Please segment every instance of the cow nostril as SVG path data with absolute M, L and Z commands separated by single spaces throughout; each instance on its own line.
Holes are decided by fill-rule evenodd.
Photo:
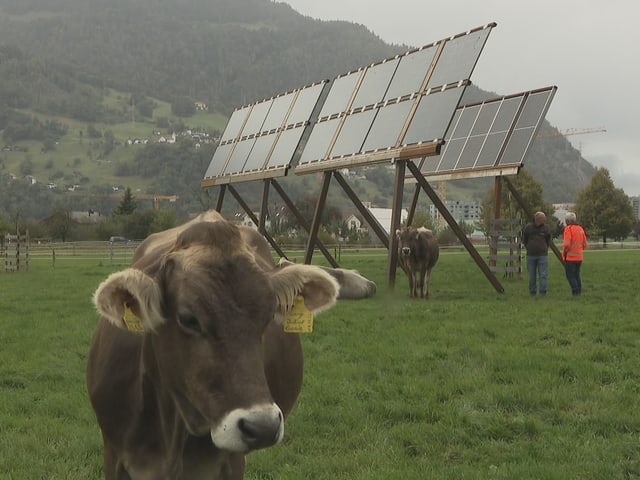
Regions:
M 237 423 L 238 429 L 241 433 L 244 441 L 251 449 L 256 449 L 270 446 L 277 443 L 280 439 L 281 427 L 283 420 L 282 413 L 279 411 L 277 416 L 270 419 L 254 420 L 246 418 L 240 418 Z
M 255 441 L 256 437 L 256 432 L 252 427 L 250 422 L 246 420 L 241 418 L 238 422 L 238 428 L 242 433 L 245 438 L 251 442 Z

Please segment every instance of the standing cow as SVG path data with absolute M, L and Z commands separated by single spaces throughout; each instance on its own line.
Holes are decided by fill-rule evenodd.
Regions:
M 186 224 L 148 237 L 135 252 L 131 268 L 111 274 L 96 290 L 93 300 L 101 316 L 91 342 L 87 367 L 87 388 L 104 441 L 104 464 L 106 480 L 182 479 L 187 480 L 240 480 L 244 475 L 246 452 L 276 444 L 282 439 L 284 420 L 293 407 L 302 385 L 302 350 L 298 334 L 284 333 L 282 324 L 285 315 L 300 307 L 299 298 L 309 311 L 321 311 L 335 304 L 339 286 L 335 279 L 321 269 L 307 264 L 276 268 L 265 240 L 259 234 L 237 227 L 212 210 Z M 295 315 L 308 315 L 303 307 Z
M 429 298 L 429 292 L 431 272 L 438 259 L 439 255 L 439 248 L 437 239 L 431 230 L 421 227 L 417 228 L 411 227 L 407 227 L 402 230 L 397 230 L 396 233 L 398 244 L 398 260 L 409 278 L 410 297 L 417 297 L 419 292 L 420 298 Z

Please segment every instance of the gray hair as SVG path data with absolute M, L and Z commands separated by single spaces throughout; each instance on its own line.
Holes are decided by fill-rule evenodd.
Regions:
M 576 222 L 576 214 L 573 212 L 567 212 L 565 216 L 565 224 L 575 224 Z

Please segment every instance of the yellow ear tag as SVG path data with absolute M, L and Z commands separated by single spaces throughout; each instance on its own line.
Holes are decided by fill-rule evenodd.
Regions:
M 312 332 L 313 326 L 313 313 L 305 306 L 303 296 L 297 296 L 294 300 L 292 307 L 287 313 L 284 319 L 284 331 L 288 333 L 308 333 Z
M 127 329 L 128 330 L 134 332 L 143 332 L 144 328 L 141 321 L 139 317 L 136 316 L 127 303 L 124 303 L 123 321 Z

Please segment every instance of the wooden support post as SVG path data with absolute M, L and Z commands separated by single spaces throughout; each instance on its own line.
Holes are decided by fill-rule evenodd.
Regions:
M 228 188 L 231 193 L 239 204 L 255 224 L 258 225 L 260 221 L 251 210 L 248 205 L 244 201 L 236 190 L 229 184 Z M 278 254 L 279 256 L 283 257 L 284 253 L 282 250 L 269 233 L 265 231 L 266 232 L 262 233 L 265 238 Z
M 296 218 L 301 227 L 309 233 L 310 231 L 310 225 L 298 210 L 295 205 L 275 179 L 271 179 L 271 183 L 286 205 Z M 320 239 L 316 238 L 316 246 L 323 254 L 333 268 L 337 268 L 340 266 Z
M 269 188 L 270 184 L 268 180 L 263 180 L 263 190 L 258 228 L 260 232 L 263 236 L 266 232 L 266 220 L 268 213 Z
M 221 185 L 219 190 L 217 199 L 216 204 L 216 208 L 215 206 L 216 211 L 221 212 L 222 210 L 223 203 L 226 190 L 226 185 Z
M 333 171 L 334 178 L 335 178 L 343 189 L 343 190 L 351 200 L 360 213 L 386 248 L 389 249 L 389 236 L 382 225 L 378 221 L 364 206 L 355 193 L 350 187 L 342 175 L 337 171 Z
M 318 197 L 309 233 L 309 237 L 305 253 L 304 264 L 310 264 L 312 259 L 314 247 L 315 247 L 317 236 L 319 230 L 322 212 L 323 212 L 325 203 L 331 178 L 331 171 L 324 171 L 324 179 L 321 191 Z
M 401 220 L 401 213 L 403 197 L 406 166 L 407 161 L 396 161 L 396 165 L 394 189 L 392 204 L 392 214 L 389 235 L 389 248 L 387 268 L 387 281 L 389 288 L 394 288 L 398 261 L 398 254 L 396 230 L 400 228 Z
M 500 176 L 496 176 L 494 182 L 493 218 L 495 220 L 499 219 L 501 215 L 501 205 L 502 185 Z M 496 263 L 495 256 L 497 255 L 497 251 L 498 235 L 490 235 L 490 239 L 489 264 L 490 267 L 495 267 Z

